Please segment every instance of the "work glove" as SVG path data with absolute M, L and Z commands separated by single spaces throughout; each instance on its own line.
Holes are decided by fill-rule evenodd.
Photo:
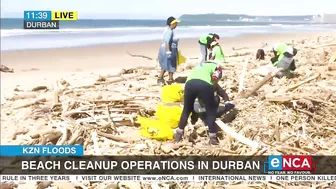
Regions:
M 199 118 L 198 112 L 197 114 L 195 111 L 193 111 L 190 118 L 191 118 L 190 123 L 193 125 L 195 125 Z
M 166 54 L 166 56 L 169 60 L 171 57 L 172 52 L 171 51 L 167 51 Z
M 229 101 L 225 102 L 225 111 L 227 112 L 231 110 L 235 107 L 235 105 Z
M 278 57 L 275 57 L 271 58 L 271 61 L 273 64 L 278 61 Z

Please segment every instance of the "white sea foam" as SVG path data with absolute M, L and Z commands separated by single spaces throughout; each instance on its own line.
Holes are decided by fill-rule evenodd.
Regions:
M 55 33 L 53 34 L 64 33 L 90 33 L 94 32 L 94 33 L 98 32 L 119 31 L 161 31 L 163 27 L 126 27 L 122 28 L 68 28 L 56 30 L 52 29 L 40 30 L 35 30 L 15 29 L 1 29 L 1 37 L 7 37 L 14 36 L 27 35 L 46 34 L 50 34 Z
M 53 48 L 68 47 L 92 45 L 117 43 L 134 42 L 156 40 L 160 40 L 162 37 L 163 27 L 122 27 L 118 28 L 68 28 L 57 30 L 34 30 L 12 29 L 1 29 L 1 51 L 10 50 L 46 48 Z M 314 26 L 308 25 L 296 25 L 274 24 L 273 25 L 255 26 L 179 26 L 175 33 L 177 38 L 196 38 L 205 33 L 217 33 L 223 37 L 231 37 L 244 34 L 259 33 L 295 32 L 310 31 L 322 31 L 326 29 L 336 30 L 336 25 L 318 25 Z
M 163 31 L 162 27 L 119 27 L 117 28 L 67 28 L 56 30 L 35 30 L 13 29 L 1 29 L 1 37 L 10 37 L 15 36 L 30 35 L 49 34 L 70 33 L 88 33 L 107 32 L 128 31 L 128 32 L 135 31 Z M 265 28 L 270 27 L 266 25 L 264 26 L 182 26 L 178 28 L 182 30 L 195 29 L 203 30 L 216 29 L 229 29 L 250 28 Z M 278 26 L 276 23 L 274 26 Z M 283 25 L 281 26 L 285 27 L 287 26 Z

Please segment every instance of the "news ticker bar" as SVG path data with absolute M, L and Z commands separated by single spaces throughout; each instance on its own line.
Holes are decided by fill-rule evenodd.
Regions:
M 271 175 L 64 175 L 60 176 L 54 175 L 1 175 L 1 180 L 4 181 L 90 181 L 94 182 L 105 181 L 110 181 L 114 182 L 123 181 L 128 181 L 132 182 L 136 181 L 147 182 L 169 181 L 178 182 L 212 182 L 210 181 L 219 182 L 242 182 L 246 181 L 251 182 L 259 182 L 257 181 L 266 182 L 332 182 L 336 181 L 336 174 L 332 175 L 279 175 L 275 176 Z
M 84 154 L 84 150 L 83 146 L 79 145 L 28 145 L 1 145 L 0 148 L 0 156 L 4 156 L 2 157 L 9 156 L 68 156 L 83 156 Z
M 335 174 L 336 170 L 335 163 L 336 165 L 336 156 L 291 156 L 292 159 L 287 156 L 219 156 L 215 157 L 201 156 L 108 156 L 72 156 L 66 157 L 61 153 L 63 156 L 58 157 L 52 156 L 31 157 L 17 156 L 19 157 L 3 156 L 0 157 L 0 161 L 3 162 L 0 166 L 1 174 L 14 175 L 29 175 L 33 174 L 46 175 L 56 174 L 73 175 L 81 174 L 84 175 L 98 174 L 119 175 L 131 173 L 135 175 L 155 174 L 168 175 L 175 174 L 180 175 L 184 174 L 197 175 L 204 175 L 208 174 L 215 175 L 258 175 L 262 174 L 275 175 L 294 175 L 299 174 L 304 175 Z M 291 160 L 290 164 L 285 160 L 281 162 L 284 158 Z M 313 161 L 309 163 L 309 158 Z

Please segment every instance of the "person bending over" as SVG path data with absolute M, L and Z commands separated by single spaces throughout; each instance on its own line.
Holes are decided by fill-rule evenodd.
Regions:
M 281 77 L 285 76 L 289 77 L 293 74 L 291 73 L 296 70 L 296 67 L 294 57 L 297 53 L 297 49 L 296 49 L 291 46 L 284 43 L 278 43 L 273 46 L 273 49 L 274 57 L 271 58 L 271 62 L 273 66 L 279 68 L 283 68 L 283 70 L 277 74 L 277 77 Z
M 183 109 L 178 126 L 175 133 L 174 138 L 175 142 L 180 142 L 182 139 L 184 133 L 184 129 L 187 124 L 188 119 L 191 113 L 195 112 L 194 107 L 195 100 L 198 98 L 199 102 L 200 100 L 204 106 L 205 110 L 205 115 L 204 120 L 205 124 L 209 127 L 209 144 L 218 145 L 219 141 L 217 137 L 217 126 L 215 122 L 218 105 L 217 106 L 216 98 L 214 92 L 218 81 L 222 75 L 222 68 L 215 63 L 211 62 L 206 63 L 202 63 L 193 69 L 190 74 L 185 85 L 184 94 L 184 105 Z
M 225 56 L 222 48 L 219 44 L 218 42 L 214 41 L 213 41 L 210 46 L 210 47 L 212 51 L 210 58 L 210 60 L 212 60 L 216 62 L 217 63 L 224 63 L 225 59 Z
M 216 34 L 208 33 L 210 34 L 200 37 L 199 41 L 201 53 L 202 55 L 202 62 L 204 62 L 208 60 L 208 49 L 210 49 L 210 46 L 213 41 L 217 41 L 218 42 L 220 38 L 217 34 Z

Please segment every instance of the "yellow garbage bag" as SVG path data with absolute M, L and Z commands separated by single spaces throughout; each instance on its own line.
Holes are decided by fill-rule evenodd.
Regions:
M 182 64 L 186 62 L 186 57 L 184 56 L 183 55 L 181 51 L 178 51 L 178 65 Z
M 183 99 L 183 90 L 180 84 L 173 84 L 171 85 L 167 85 L 162 87 L 162 102 L 166 103 L 181 102 Z
M 179 106 L 168 106 L 160 105 L 161 104 L 157 105 L 157 109 L 155 113 L 155 116 L 158 117 L 158 118 L 162 124 L 167 125 L 171 128 L 173 129 L 177 128 L 182 112 L 182 108 Z
M 172 140 L 173 138 L 174 133 L 172 129 L 168 125 L 161 121 L 153 118 L 149 118 L 138 116 L 138 122 L 139 122 L 141 126 L 140 135 L 145 137 L 148 138 L 153 139 L 166 141 L 167 140 Z

